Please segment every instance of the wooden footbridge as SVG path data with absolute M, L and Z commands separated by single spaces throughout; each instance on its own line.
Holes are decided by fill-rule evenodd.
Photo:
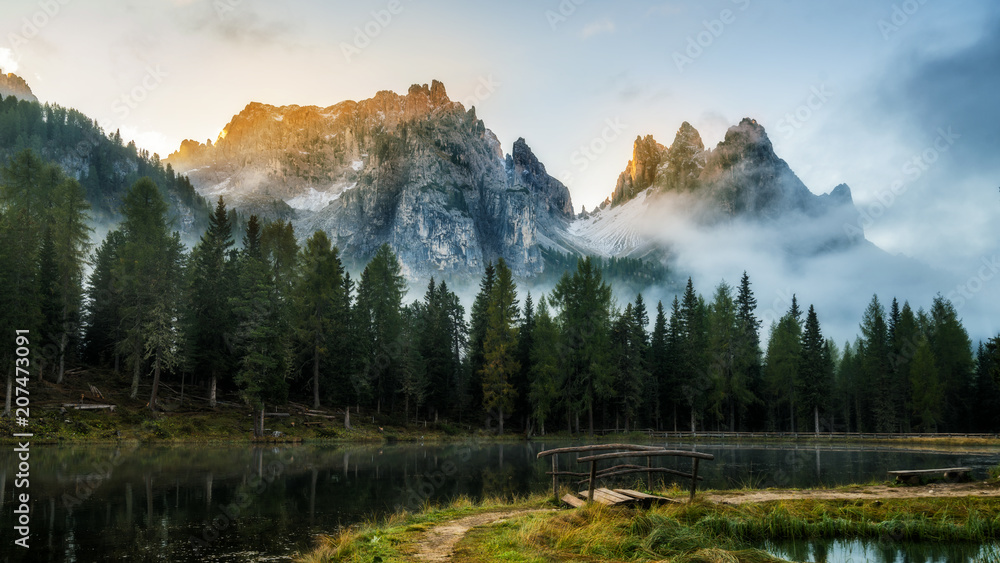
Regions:
M 629 489 L 617 489 L 597 488 L 596 484 L 599 479 L 632 474 L 645 473 L 647 477 L 647 488 L 650 488 L 652 475 L 656 473 L 675 475 L 691 481 L 689 502 L 694 499 L 698 480 L 704 479 L 698 476 L 699 461 L 704 460 L 714 460 L 714 456 L 704 453 L 679 450 L 668 450 L 662 447 L 625 444 L 603 444 L 561 448 L 538 452 L 537 458 L 552 457 L 552 470 L 546 473 L 553 476 L 553 495 L 558 499 L 559 477 L 584 477 L 577 484 L 587 484 L 587 489 L 576 494 L 566 494 L 560 499 L 574 507 L 578 507 L 590 502 L 597 502 L 607 505 L 618 505 L 637 504 L 645 506 L 673 501 L 667 498 L 643 493 Z M 576 458 L 578 463 L 589 463 L 589 472 L 558 471 L 558 454 L 605 452 Z M 683 457 L 691 459 L 692 467 L 690 473 L 668 468 L 651 466 L 653 457 Z M 625 463 L 598 470 L 598 462 L 614 460 L 622 460 L 629 458 L 645 458 L 646 466 Z

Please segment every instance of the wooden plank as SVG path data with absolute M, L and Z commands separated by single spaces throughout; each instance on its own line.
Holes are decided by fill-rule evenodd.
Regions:
M 611 450 L 625 450 L 638 451 L 661 450 L 664 448 L 655 446 L 647 446 L 628 444 L 600 444 L 602 445 L 581 446 L 560 448 L 542 451 L 537 454 L 536 458 L 540 458 L 561 453 L 575 453 L 592 451 Z
M 710 460 L 714 460 L 714 456 L 710 454 L 679 450 L 666 450 L 659 449 L 655 450 L 645 450 L 640 453 L 628 452 L 601 454 L 577 458 L 577 462 L 581 463 L 626 457 L 643 457 L 647 456 L 658 457 L 671 456 Z
M 692 461 L 693 465 L 692 472 L 692 477 L 690 494 L 689 503 L 693 502 L 696 492 L 698 473 L 700 458 L 695 457 Z
M 667 468 L 653 468 L 649 469 L 642 467 L 637 469 L 626 469 L 608 473 L 601 472 L 597 476 L 598 479 L 629 474 L 649 472 L 656 473 L 661 473 L 675 475 L 686 479 L 690 479 L 694 477 L 693 475 L 679 471 Z M 696 476 L 698 480 L 703 480 L 704 478 L 700 476 Z
M 563 496 L 561 500 L 575 508 L 579 508 L 585 506 L 586 502 L 575 495 L 567 493 Z
M 673 502 L 672 500 L 667 498 L 656 495 L 652 495 L 629 489 L 613 489 L 613 491 L 619 494 L 635 498 L 640 500 L 644 500 L 666 502 Z
M 955 468 L 928 469 L 922 470 L 900 470 L 888 471 L 888 475 L 895 476 L 906 476 L 927 475 L 949 473 L 967 473 L 972 471 L 972 468 L 968 467 L 959 467 Z
M 620 504 L 627 504 L 636 502 L 637 500 L 631 497 L 619 494 L 605 488 L 594 489 L 593 496 L 594 494 L 593 501 L 609 506 Z M 589 493 L 589 491 L 581 491 L 581 496 Z
M 596 461 L 592 461 L 590 464 L 589 487 L 587 498 L 588 502 L 593 502 L 594 498 L 594 493 L 596 481 Z

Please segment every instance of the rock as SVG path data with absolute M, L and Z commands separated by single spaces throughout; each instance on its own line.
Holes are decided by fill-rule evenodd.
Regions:
M 17 97 L 20 100 L 32 102 L 38 102 L 37 98 L 32 92 L 30 88 L 24 79 L 14 74 L 10 73 L 4 74 L 0 69 L 0 95 L 4 98 L 11 96 Z

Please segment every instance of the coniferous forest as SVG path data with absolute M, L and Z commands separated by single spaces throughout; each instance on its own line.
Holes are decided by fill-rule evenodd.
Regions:
M 381 246 L 356 279 L 347 272 L 338 248 L 319 230 L 301 242 L 288 221 L 261 223 L 255 216 L 239 226 L 220 197 L 198 242 L 189 251 L 172 227 L 167 204 L 155 178 L 139 177 L 123 194 L 118 227 L 92 246 L 86 187 L 28 149 L 14 155 L 0 173 L 0 295 L 4 333 L 27 327 L 45 340 L 36 352 L 40 378 L 61 383 L 69 367 L 80 364 L 113 370 L 134 397 L 149 385 L 148 409 L 156 411 L 160 385 L 182 383 L 203 389 L 212 407 L 221 395 L 237 396 L 258 414 L 293 399 L 320 405 L 363 408 L 405 421 L 446 421 L 502 433 L 591 432 L 596 429 L 948 432 L 995 431 L 1000 423 L 1000 336 L 974 345 L 949 301 L 938 295 L 928 311 L 875 295 L 861 317 L 857 339 L 839 344 L 823 336 L 822 312 L 793 298 L 787 311 L 770 327 L 761 326 L 752 281 L 745 272 L 736 287 L 724 283 L 700 291 L 689 278 L 682 294 L 669 303 L 646 303 L 640 293 L 624 305 L 617 304 L 597 260 L 582 257 L 544 296 L 522 291 L 502 258 L 485 268 L 475 300 L 465 304 L 446 283 L 431 280 L 422 295 L 410 296 L 399 263 L 389 246 Z M 12 371 L 7 372 L 6 412 L 10 412 Z M 254 430 L 263 431 L 262 416 L 257 416 Z

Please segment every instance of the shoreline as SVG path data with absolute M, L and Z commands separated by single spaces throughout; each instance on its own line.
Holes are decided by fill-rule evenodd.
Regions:
M 899 494 L 889 497 L 885 486 L 853 485 L 828 489 L 701 491 L 693 504 L 679 502 L 643 509 L 595 505 L 569 510 L 546 494 L 513 500 L 487 499 L 477 504 L 461 498 L 446 506 L 433 506 L 416 513 L 397 513 L 380 520 L 348 527 L 333 535 L 320 537 L 314 550 L 296 556 L 299 563 L 382 561 L 386 563 L 420 561 L 490 562 L 519 561 L 608 561 L 719 560 L 755 562 L 784 561 L 753 547 L 764 539 L 825 539 L 903 542 L 971 542 L 994 547 L 1000 542 L 1000 481 L 929 485 L 918 487 L 891 487 Z M 683 491 L 654 491 L 669 498 L 683 499 Z

